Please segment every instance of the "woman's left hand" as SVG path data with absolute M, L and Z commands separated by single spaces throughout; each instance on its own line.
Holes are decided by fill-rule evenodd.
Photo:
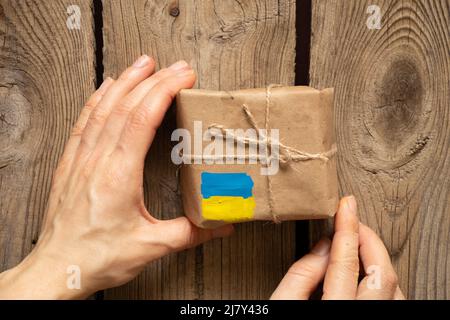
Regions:
M 107 79 L 98 91 L 94 93 L 85 106 L 68 142 L 55 175 L 42 232 L 36 246 L 30 255 L 16 267 L 0 275 L 0 298 L 41 299 L 54 299 L 85 298 L 96 291 L 124 284 L 134 278 L 150 262 L 172 252 L 195 246 L 211 239 L 230 235 L 234 227 L 227 226 L 214 230 L 200 230 L 184 217 L 164 222 L 155 218 L 145 209 L 143 193 L 143 176 L 145 157 L 165 114 L 176 94 L 183 88 L 191 88 L 195 81 L 194 71 L 183 61 L 154 73 L 155 62 L 147 56 L 142 56 L 115 81 Z

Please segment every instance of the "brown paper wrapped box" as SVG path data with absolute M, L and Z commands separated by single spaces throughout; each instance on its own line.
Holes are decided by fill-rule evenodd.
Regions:
M 179 142 L 172 152 L 172 157 L 181 154 L 184 162 L 181 167 L 180 185 L 185 213 L 194 224 L 204 228 L 214 228 L 226 223 L 253 220 L 271 220 L 277 222 L 289 220 L 312 219 L 319 219 L 333 216 L 337 208 L 338 200 L 338 192 L 335 154 L 336 150 L 333 114 L 333 89 L 318 90 L 308 87 L 291 87 L 272 86 L 262 89 L 250 89 L 230 92 L 212 91 L 195 89 L 181 91 L 177 97 L 177 126 L 190 132 L 191 140 L 179 139 L 173 136 L 172 140 Z M 230 178 L 225 183 L 238 184 L 247 179 L 252 180 L 251 197 L 245 199 L 237 194 L 217 193 L 217 196 L 234 196 L 230 202 L 219 197 L 206 199 L 202 183 L 206 189 L 203 173 L 211 173 Z M 279 156 L 265 162 L 249 157 L 251 146 L 256 146 L 254 136 L 225 135 L 225 129 L 269 129 L 256 137 L 271 148 L 258 148 L 258 154 L 268 156 L 277 148 Z M 262 167 L 268 169 L 272 162 L 279 160 L 279 168 L 274 175 L 262 175 Z M 224 145 L 221 151 L 207 146 L 220 139 Z M 211 128 L 213 138 L 200 140 L 198 136 L 203 134 Z M 269 140 L 274 129 L 278 129 L 279 140 Z M 243 174 L 244 180 L 235 179 L 233 175 L 220 175 L 220 173 Z M 226 185 L 219 189 L 225 192 L 230 187 Z M 221 213 L 218 217 L 214 216 L 218 209 Z M 241 150 L 238 157 L 238 144 Z M 230 212 L 221 212 L 230 208 Z M 212 203 L 207 199 L 215 199 Z

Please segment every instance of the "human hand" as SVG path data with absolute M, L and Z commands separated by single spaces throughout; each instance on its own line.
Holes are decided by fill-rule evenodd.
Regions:
M 162 221 L 155 218 L 145 209 L 143 197 L 143 175 L 145 158 L 156 132 L 175 95 L 183 88 L 191 88 L 195 81 L 195 74 L 186 62 L 181 61 L 154 74 L 155 61 L 144 55 L 122 74 L 117 81 L 108 78 L 89 100 L 73 130 L 55 174 L 43 227 L 38 243 L 30 255 L 18 266 L 0 275 L 0 298 L 84 298 L 99 290 L 120 285 L 134 278 L 150 262 L 172 252 L 195 246 L 211 239 L 230 235 L 234 227 L 227 226 L 214 230 L 202 230 L 196 227 L 184 217 L 168 221 Z M 69 289 L 67 284 L 69 266 L 77 267 L 81 274 L 80 290 Z
M 357 205 L 354 197 L 348 197 L 341 200 L 335 219 L 335 232 L 332 242 L 327 239 L 323 239 L 313 248 L 311 252 L 295 263 L 289 270 L 270 299 L 279 300 L 307 300 L 324 279 L 322 300 L 354 299 L 365 300 L 378 299 L 376 300 L 405 299 L 398 285 L 397 276 L 391 263 L 390 257 L 381 239 L 368 227 L 360 223 L 357 216 Z M 364 278 L 359 282 L 360 270 L 360 262 L 362 263 Z

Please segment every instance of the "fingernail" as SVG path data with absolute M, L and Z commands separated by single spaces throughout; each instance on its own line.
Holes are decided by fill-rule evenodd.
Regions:
M 104 80 L 104 81 L 98 89 L 98 92 L 102 94 L 106 92 L 110 85 L 113 81 L 113 79 L 109 77 L 108 78 Z
M 188 70 L 186 70 L 181 72 L 175 75 L 178 77 L 184 77 L 191 76 L 195 74 L 194 70 L 190 69 Z
M 234 231 L 234 226 L 232 225 L 228 225 L 212 230 L 212 237 L 215 238 L 221 238 L 230 236 Z
M 311 251 L 313 253 L 320 256 L 325 256 L 329 253 L 331 245 L 331 241 L 327 238 L 323 238 L 315 245 Z
M 188 63 L 186 61 L 182 60 L 180 61 L 179 61 L 171 65 L 169 68 L 170 69 L 174 71 L 182 70 L 183 69 L 187 67 L 188 67 Z
M 138 68 L 142 68 L 149 64 L 150 60 L 150 59 L 147 55 L 143 55 L 137 60 L 136 61 L 133 65 L 133 67 Z
M 353 195 L 348 197 L 347 197 L 345 201 L 345 204 L 350 212 L 354 214 L 356 214 L 357 208 L 356 200 L 354 196 Z

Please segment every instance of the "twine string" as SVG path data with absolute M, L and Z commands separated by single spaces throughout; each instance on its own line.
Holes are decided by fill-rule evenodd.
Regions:
M 271 90 L 275 85 L 270 84 L 266 89 L 266 99 L 265 118 L 265 122 L 266 146 L 265 144 L 266 157 L 265 166 L 268 167 L 269 165 L 268 156 L 269 158 L 269 120 L 271 97 Z M 281 222 L 278 216 L 274 210 L 275 200 L 274 202 L 274 197 L 272 189 L 272 180 L 270 175 L 267 175 L 267 184 L 269 211 L 270 214 L 274 223 L 279 223 Z

